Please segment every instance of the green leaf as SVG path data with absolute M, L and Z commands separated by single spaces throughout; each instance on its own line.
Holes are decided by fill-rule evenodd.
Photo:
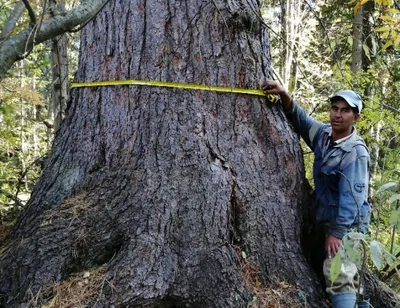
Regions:
M 385 50 L 393 44 L 393 40 L 389 40 L 389 41 L 385 43 L 385 44 L 382 48 L 383 52 Z M 385 38 L 389 35 L 384 36 L 386 37 L 382 36 L 384 38 Z M 385 32 L 388 33 L 390 32 Z
M 364 44 L 363 43 L 362 47 L 366 56 L 369 60 L 371 60 L 369 48 Z
M 393 256 L 386 250 L 382 251 L 385 253 L 383 254 L 385 262 L 390 266 L 393 266 L 394 262 L 393 261 Z
M 349 238 L 353 240 L 364 240 L 366 239 L 366 235 L 359 232 L 349 232 L 348 235 Z
M 391 22 L 393 21 L 393 17 L 391 16 L 386 15 L 378 17 L 382 20 L 386 21 Z M 382 28 L 384 28 L 383 26 Z
M 345 253 L 346 251 L 346 256 L 349 260 L 351 262 L 355 264 L 359 267 L 361 259 L 361 256 L 359 252 L 353 247 L 356 245 L 352 245 L 351 241 L 347 241 L 344 243 Z
M 390 8 L 386 10 L 386 13 L 400 14 L 400 10 L 394 8 Z
M 336 253 L 335 257 L 332 260 L 330 270 L 330 278 L 333 286 L 333 282 L 338 278 L 342 264 L 342 258 L 340 254 L 341 253 Z
M 387 31 L 385 32 L 381 35 L 382 39 L 387 39 L 389 37 L 390 31 Z
M 400 81 L 400 61 L 397 61 L 394 65 L 394 71 L 393 69 L 394 79 L 396 81 Z
M 347 41 L 350 47 L 351 46 L 353 45 L 353 39 L 350 35 L 347 39 Z
M 372 261 L 377 268 L 378 269 L 380 269 L 382 265 L 382 252 L 379 241 L 373 240 L 370 244 L 371 257 Z
M 400 194 L 395 194 L 393 195 L 389 198 L 389 202 L 390 204 L 396 201 L 400 200 Z
M 389 182 L 387 183 L 386 183 L 380 186 L 378 190 L 376 191 L 379 193 L 392 188 L 395 187 L 397 187 L 397 183 L 393 182 Z
M 242 258 L 245 259 L 246 259 L 247 256 L 245 252 L 243 250 L 242 253 Z
M 382 26 L 384 27 L 377 28 L 376 31 L 379 32 L 383 32 L 390 31 L 390 27 L 388 26 Z
M 397 208 L 397 210 L 393 210 L 390 216 L 389 221 L 389 225 L 392 226 L 393 226 L 398 224 L 400 220 L 400 212 Z

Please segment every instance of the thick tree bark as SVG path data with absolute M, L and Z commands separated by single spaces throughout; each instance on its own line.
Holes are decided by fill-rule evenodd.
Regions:
M 7 246 L 2 250 L 0 262 L 0 305 L 15 307 L 22 303 L 44 303 L 57 298 L 57 287 L 88 271 L 96 279 L 91 291 L 82 298 L 81 305 L 104 307 L 246 307 L 253 299 L 253 292 L 240 265 L 241 254 L 257 270 L 259 282 L 264 285 L 282 280 L 295 286 L 306 296 L 308 307 L 323 307 L 322 290 L 314 273 L 307 262 L 301 244 L 303 217 L 307 199 L 302 158 L 297 136 L 293 133 L 279 105 L 268 103 L 265 99 L 246 95 L 148 87 L 117 86 L 74 89 L 65 120 L 58 132 L 44 172 L 14 230 Z M 143 79 L 251 88 L 258 88 L 260 78 L 270 78 L 268 38 L 257 16 L 258 1 L 164 1 L 114 0 L 83 31 L 77 81 Z
M 368 295 L 372 295 L 370 303 L 371 303 L 372 307 L 398 307 L 398 303 L 399 299 L 395 295 L 391 289 L 371 273 L 367 271 L 364 277 L 365 290 L 364 292 Z

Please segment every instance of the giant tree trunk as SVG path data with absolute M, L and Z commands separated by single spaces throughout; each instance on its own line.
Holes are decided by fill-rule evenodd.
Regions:
M 255 96 L 151 87 L 118 86 L 74 89 L 65 120 L 58 132 L 44 172 L 6 247 L 1 250 L 0 271 L 0 305 L 15 307 L 22 303 L 38 304 L 57 299 L 57 287 L 81 275 L 92 279 L 91 289 L 80 300 L 80 305 L 111 307 L 244 307 L 253 299 L 253 291 L 242 270 L 240 259 L 246 254 L 246 261 L 259 271 L 258 278 L 262 285 L 282 280 L 293 284 L 306 295 L 309 307 L 321 307 L 324 303 L 318 299 L 321 289 L 313 272 L 306 261 L 300 244 L 303 208 L 307 199 L 302 158 L 297 136 L 291 130 L 280 107 Z M 252 88 L 258 88 L 260 78 L 269 78 L 269 46 L 265 30 L 257 16 L 259 1 L 167 1 L 114 0 L 83 31 L 77 81 L 142 79 Z

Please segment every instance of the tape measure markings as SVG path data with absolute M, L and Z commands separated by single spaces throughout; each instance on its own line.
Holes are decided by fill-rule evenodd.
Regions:
M 247 94 L 267 97 L 270 101 L 274 103 L 278 101 L 278 97 L 270 94 L 266 94 L 261 90 L 238 88 L 225 87 L 217 86 L 213 86 L 190 84 L 186 84 L 174 82 L 147 81 L 145 80 L 120 80 L 118 81 L 104 81 L 90 82 L 72 83 L 70 88 L 73 88 L 103 86 L 133 85 L 153 86 L 175 88 L 197 90 L 214 91 L 219 92 L 232 93 Z

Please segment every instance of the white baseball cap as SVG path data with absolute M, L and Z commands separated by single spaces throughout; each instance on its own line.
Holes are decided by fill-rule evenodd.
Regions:
M 351 90 L 341 90 L 343 91 L 336 92 L 333 97 L 330 98 L 331 103 L 332 102 L 337 99 L 340 98 L 344 99 L 351 107 L 355 107 L 358 109 L 358 113 L 361 113 L 363 106 L 363 104 L 361 96 L 357 93 Z

